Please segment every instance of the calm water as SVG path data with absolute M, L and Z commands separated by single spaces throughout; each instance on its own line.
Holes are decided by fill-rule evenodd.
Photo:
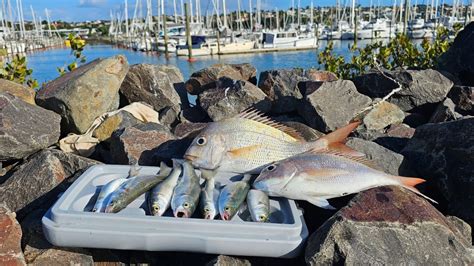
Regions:
M 87 46 L 83 53 L 89 61 L 99 58 L 109 57 L 114 55 L 121 54 L 126 56 L 130 64 L 142 63 L 175 65 L 181 70 L 186 80 L 195 71 L 216 63 L 249 63 L 256 67 L 259 72 L 272 69 L 297 67 L 304 68 L 318 67 L 317 58 L 317 52 L 327 45 L 325 41 L 321 41 L 318 51 L 314 50 L 291 52 L 266 53 L 238 55 L 214 56 L 197 57 L 198 61 L 191 63 L 187 62 L 185 57 L 181 57 L 171 56 L 168 60 L 163 56 L 159 56 L 156 54 L 139 52 L 123 49 L 108 45 L 93 45 Z M 55 49 L 35 52 L 28 55 L 28 66 L 34 70 L 33 75 L 40 83 L 49 81 L 58 77 L 57 67 L 63 67 L 74 60 L 69 48 Z M 350 56 L 348 47 L 352 44 L 352 41 L 336 41 L 334 44 L 334 51 L 346 57 Z M 365 42 L 359 41 L 358 43 L 362 46 Z

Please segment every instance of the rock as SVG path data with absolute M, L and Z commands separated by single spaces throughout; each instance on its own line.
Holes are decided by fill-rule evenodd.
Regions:
M 409 140 L 413 135 L 416 130 L 405 124 L 398 124 L 396 125 L 391 125 L 383 135 L 373 139 L 373 143 L 374 142 L 394 152 L 399 154 L 407 144 Z
M 116 114 L 108 117 L 107 117 L 97 129 L 93 132 L 93 136 L 97 138 L 101 141 L 104 141 L 110 138 L 110 137 L 114 131 L 123 129 L 132 126 L 144 123 L 133 116 L 133 115 L 126 111 L 121 111 Z
M 219 255 L 216 259 L 212 261 L 207 264 L 209 266 L 250 266 L 252 265 L 250 261 L 246 259 L 243 259 L 229 256 L 223 255 Z
M 314 69 L 308 69 L 305 73 L 305 75 L 309 80 L 314 81 L 326 82 L 331 81 L 335 81 L 338 79 L 337 75 L 329 71 L 325 71 Z
M 265 71 L 260 74 L 258 87 L 269 97 L 272 102 L 272 112 L 277 113 L 285 113 L 295 111 L 299 102 L 303 97 L 298 87 L 299 82 L 308 80 L 308 78 L 304 76 L 304 70 L 300 68 L 296 68 L 292 69 L 284 69 Z
M 3 94 L 8 93 L 30 104 L 35 105 L 35 93 L 34 89 L 32 89 L 24 85 L 11 81 L 4 79 L 0 79 L 0 94 Z
M 0 184 L 0 202 L 4 201 L 11 210 L 17 212 L 20 217 L 37 207 L 45 205 L 49 208 L 51 203 L 57 199 L 57 195 L 68 187 L 80 173 L 98 162 L 79 156 L 52 149 L 46 149 L 27 158 L 24 163 L 12 170 L 4 183 Z
M 184 82 L 184 78 L 181 72 L 178 67 L 171 65 L 158 65 L 157 67 L 159 71 L 166 73 L 170 81 L 173 85 L 175 90 L 178 94 L 180 98 L 182 105 L 182 109 L 186 109 L 189 108 L 189 103 L 188 94 L 185 88 Z
M 118 92 L 121 84 L 128 70 L 128 64 L 126 58 L 121 55 L 105 59 L 97 59 L 70 72 L 48 83 L 37 93 L 36 98 L 37 104 L 45 108 L 56 112 L 61 115 L 62 119 L 61 129 L 64 135 L 70 132 L 79 133 L 84 133 L 90 126 L 95 119 L 104 113 L 115 110 L 119 107 L 119 96 Z
M 339 211 L 310 236 L 305 253 L 306 262 L 310 265 L 332 265 L 336 264 L 357 265 L 383 265 L 387 264 L 394 265 L 468 265 L 474 263 L 474 254 L 469 237 L 462 232 L 427 201 L 421 197 L 405 189 L 395 186 L 387 186 L 372 189 L 362 192 L 352 199 L 350 203 Z
M 297 133 L 298 131 L 302 137 L 307 141 L 314 141 L 325 135 L 325 134 L 314 129 L 300 122 L 289 121 L 287 122 L 282 122 L 282 124 L 286 125 L 292 128 L 296 129 Z
M 431 123 L 436 123 L 449 121 L 456 120 L 463 117 L 455 111 L 455 106 L 451 99 L 447 98 L 442 103 L 438 104 L 438 106 L 435 110 L 430 119 L 428 122 Z
M 474 181 L 472 177 L 474 172 L 474 118 L 465 118 L 460 120 L 435 124 L 427 124 L 417 128 L 413 137 L 401 152 L 409 162 L 412 162 L 413 169 L 417 171 L 418 175 L 435 185 L 447 202 L 447 213 L 454 215 L 474 225 L 474 192 Z
M 181 100 L 179 95 L 175 88 L 173 83 L 169 77 L 168 73 L 161 71 L 163 68 L 156 65 L 144 64 L 137 64 L 131 66 L 120 88 L 120 93 L 125 99 L 125 103 L 128 104 L 135 102 L 144 102 L 152 106 L 157 111 L 160 113 L 160 118 L 162 117 L 164 111 L 170 114 L 168 109 L 173 109 L 173 113 L 171 118 L 167 117 L 166 121 L 168 125 L 173 123 L 176 119 L 181 109 Z M 179 77 L 173 77 L 174 82 Z
M 64 248 L 51 245 L 45 238 L 43 232 L 41 219 L 48 209 L 37 209 L 29 214 L 21 223 L 23 232 L 22 245 L 24 248 L 24 254 L 26 262 L 30 265 L 91 265 L 94 263 L 92 257 L 89 252 L 81 248 Z
M 180 123 L 175 127 L 174 132 L 175 136 L 179 138 L 187 138 L 185 137 L 193 138 L 197 136 L 207 125 L 209 123 Z
M 472 51 L 472 47 L 474 47 L 474 24 L 472 22 L 465 26 L 463 30 L 458 33 L 454 41 L 448 51 L 441 56 L 439 60 L 439 69 L 444 70 L 454 75 L 460 79 L 463 85 L 474 86 L 474 54 Z
M 405 116 L 405 118 L 403 122 L 404 123 L 411 127 L 415 128 L 424 124 L 428 123 L 429 117 L 431 116 L 431 112 L 429 115 L 428 113 L 428 117 L 422 114 L 418 113 L 406 113 Z
M 184 110 L 180 113 L 179 120 L 182 122 L 193 123 L 206 122 L 210 122 L 211 120 L 208 116 L 206 112 L 199 106 L 197 105 Z
M 396 153 L 373 142 L 357 138 L 348 138 L 346 145 L 355 150 L 365 154 L 367 159 L 372 160 L 380 170 L 393 175 L 411 176 L 413 173 L 404 161 L 404 156 L 400 154 Z
M 204 91 L 210 89 L 216 88 L 216 81 L 222 77 L 226 77 L 230 79 L 237 80 L 247 81 L 255 85 L 256 83 L 256 69 L 249 64 L 215 64 L 192 74 L 189 80 L 185 84 L 186 89 L 190 94 L 194 95 L 198 95 Z
M 390 76 L 400 81 L 405 88 L 394 94 L 388 101 L 398 106 L 404 111 L 410 111 L 419 110 L 426 113 L 431 113 L 437 103 L 442 102 L 453 85 L 453 82 L 447 78 L 441 73 L 435 70 L 429 69 L 425 70 L 408 70 L 387 72 L 386 75 Z M 357 77 L 353 80 L 359 92 L 373 98 L 382 98 L 395 89 L 399 87 L 399 85 L 378 72 L 370 72 L 370 73 Z
M 448 94 L 448 98 L 452 100 L 455 105 L 455 111 L 463 115 L 469 115 L 474 116 L 474 87 L 462 86 L 454 86 L 450 91 Z
M 337 80 L 337 81 L 308 84 L 303 102 L 298 109 L 299 114 L 305 119 L 308 125 L 323 132 L 328 132 L 333 131 L 347 124 L 350 120 L 354 118 L 356 114 L 372 102 L 370 98 L 357 92 L 356 88 L 352 82 L 347 80 Z M 338 107 L 337 112 L 334 111 L 334 106 Z
M 15 213 L 10 211 L 7 206 L 0 203 L 0 265 L 26 265 L 23 253 L 21 247 L 22 230 L 18 222 L 17 222 Z
M 4 160 L 19 159 L 23 158 L 37 151 L 50 146 L 57 142 L 60 136 L 60 123 L 61 117 L 55 113 L 44 109 L 34 105 L 29 104 L 12 95 L 0 93 L 0 161 Z
M 108 163 L 121 164 L 127 164 L 132 165 L 137 163 L 141 165 L 157 165 L 158 162 L 154 161 L 153 155 L 160 145 L 175 139 L 175 136 L 170 132 L 168 128 L 162 125 L 154 123 L 146 123 L 126 128 L 118 131 L 113 134 L 110 140 L 110 151 L 113 161 Z
M 388 102 L 382 102 L 373 109 L 366 114 L 363 119 L 364 126 L 369 130 L 382 130 L 388 126 L 394 124 L 399 124 L 404 120 L 405 116 L 404 112 L 397 106 Z
M 251 83 L 246 81 L 236 81 L 226 78 L 220 78 L 217 83 L 217 88 L 206 90 L 198 96 L 198 102 L 201 107 L 213 121 L 217 121 L 231 117 L 241 112 L 250 107 L 253 107 L 263 112 L 269 111 L 271 107 L 271 103 L 267 96 L 257 87 Z

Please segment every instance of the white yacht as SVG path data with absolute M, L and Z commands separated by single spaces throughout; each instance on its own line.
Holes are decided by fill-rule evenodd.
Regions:
M 357 35 L 358 39 L 370 39 L 375 38 L 373 39 L 382 38 L 389 38 L 392 34 L 392 32 L 395 32 L 395 27 L 392 27 L 391 22 L 390 20 L 386 19 L 376 19 L 376 20 L 369 23 L 357 32 Z
M 263 33 L 263 48 L 317 48 L 317 38 L 311 33 L 306 34 L 302 35 L 295 31 L 279 31 L 277 32 L 269 32 Z

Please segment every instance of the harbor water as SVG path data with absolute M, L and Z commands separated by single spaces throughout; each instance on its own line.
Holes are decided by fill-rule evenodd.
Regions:
M 147 53 L 124 49 L 109 45 L 87 45 L 83 53 L 88 62 L 98 58 L 103 58 L 121 54 L 127 57 L 129 64 L 147 63 L 150 64 L 167 64 L 177 66 L 183 74 L 185 79 L 188 79 L 192 73 L 201 69 L 217 63 L 249 63 L 256 67 L 258 74 L 263 71 L 274 69 L 291 68 L 318 68 L 318 62 L 317 57 L 319 52 L 327 45 L 327 41 L 320 41 L 318 49 L 301 51 L 248 54 L 234 55 L 208 56 L 196 57 L 197 61 L 190 64 L 185 57 L 177 57 L 172 55 L 167 59 L 162 55 L 160 56 L 155 53 Z M 33 77 L 37 79 L 40 84 L 57 78 L 59 74 L 56 67 L 65 67 L 74 59 L 70 52 L 70 48 L 66 47 L 39 51 L 27 55 L 28 61 L 28 67 L 34 69 Z M 334 52 L 347 58 L 351 56 L 349 48 L 353 43 L 353 41 L 333 41 L 334 45 Z M 361 47 L 365 46 L 371 40 L 357 41 Z

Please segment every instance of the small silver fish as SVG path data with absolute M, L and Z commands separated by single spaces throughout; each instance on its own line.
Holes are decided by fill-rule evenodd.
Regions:
M 297 200 L 305 200 L 317 206 L 327 209 L 334 209 L 327 200 L 328 199 L 339 197 L 380 186 L 391 185 L 398 185 L 410 190 L 434 202 L 435 201 L 420 193 L 414 186 L 425 181 L 419 178 L 411 178 L 391 175 L 374 169 L 371 162 L 364 158 L 356 157 L 352 157 L 345 154 L 323 153 L 318 152 L 314 153 L 306 153 L 291 157 L 272 164 L 264 168 L 253 184 L 254 188 L 261 190 L 267 193 L 271 196 L 284 197 Z
M 153 216 L 162 216 L 167 209 L 169 208 L 173 194 L 173 192 L 178 182 L 179 177 L 182 171 L 181 165 L 173 159 L 173 169 L 170 174 L 165 180 L 161 182 L 149 191 L 148 198 L 148 203 L 150 211 Z
M 219 213 L 223 221 L 224 220 L 231 220 L 238 211 L 241 205 L 244 201 L 250 188 L 247 178 L 243 177 L 245 178 L 241 181 L 233 182 L 226 185 L 221 191 L 218 201 Z
M 105 206 L 109 199 L 109 196 L 128 179 L 124 178 L 119 178 L 117 179 L 112 180 L 103 186 L 102 187 L 98 196 L 95 204 L 92 210 L 92 212 L 104 212 L 106 206 Z
M 213 178 L 209 178 L 211 179 L 207 179 L 205 186 L 202 190 L 201 192 L 200 201 L 200 208 L 204 219 L 208 219 L 213 220 L 217 214 L 218 212 L 218 205 L 219 191 L 217 187 L 216 189 L 215 179 Z
M 114 213 L 118 212 L 123 209 L 127 206 L 137 198 L 165 179 L 171 172 L 171 168 L 167 167 L 165 164 L 161 164 L 160 168 L 160 172 L 156 175 L 152 175 L 136 176 L 132 178 L 128 179 L 118 188 L 110 195 L 110 199 L 107 204 L 105 210 L 106 213 Z
M 171 203 L 171 206 L 175 217 L 186 218 L 190 218 L 194 212 L 198 204 L 201 189 L 200 184 L 200 177 L 196 173 L 193 167 L 190 162 L 186 161 L 182 164 L 183 170 L 183 174 L 175 188 Z
M 258 222 L 266 222 L 269 220 L 270 210 L 270 204 L 268 195 L 266 193 L 259 190 L 252 189 L 248 192 L 247 199 L 247 205 L 253 221 Z

